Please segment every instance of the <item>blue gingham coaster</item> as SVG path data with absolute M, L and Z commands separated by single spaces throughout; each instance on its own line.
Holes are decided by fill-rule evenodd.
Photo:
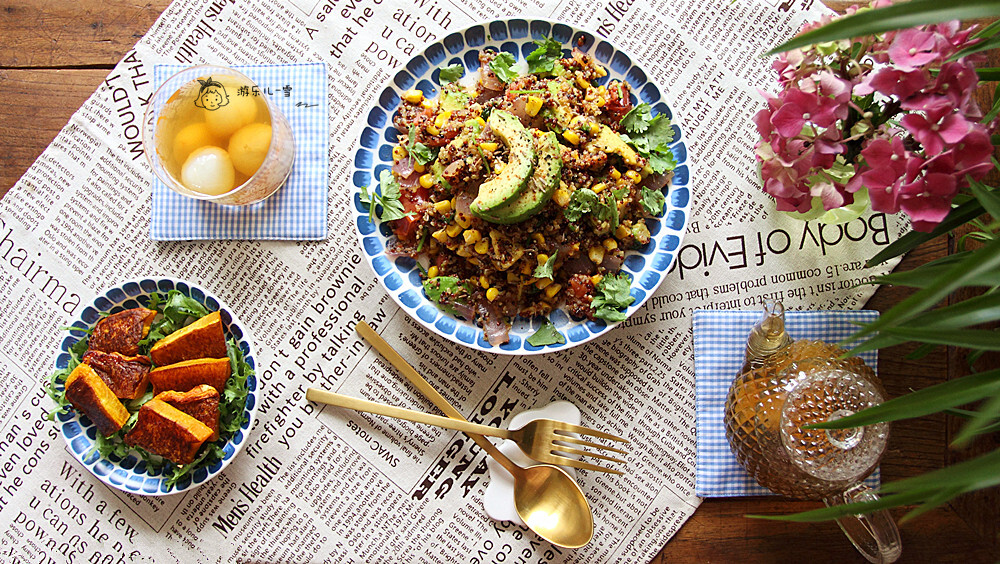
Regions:
M 696 310 L 693 316 L 696 393 L 697 432 L 696 495 L 700 497 L 726 497 L 756 495 L 772 495 L 771 491 L 759 485 L 739 464 L 729 447 L 723 422 L 725 401 L 731 384 L 742 366 L 747 336 L 754 325 L 762 316 L 761 311 L 738 311 Z M 786 330 L 793 339 L 812 339 L 835 343 L 852 335 L 859 328 L 851 322 L 872 322 L 878 318 L 878 312 L 869 310 L 852 310 L 848 311 L 785 311 Z M 859 355 L 874 370 L 877 366 L 877 351 L 869 351 Z M 878 470 L 865 482 L 873 487 L 878 488 Z
M 234 239 L 287 240 L 321 240 L 327 237 L 328 136 L 327 72 L 324 62 L 282 65 L 250 65 L 233 67 L 251 78 L 289 120 L 296 146 L 295 161 L 290 175 L 284 186 L 263 202 L 247 206 L 222 206 L 185 197 L 174 192 L 157 179 L 153 177 L 150 237 L 155 240 Z M 154 86 L 161 84 L 173 74 L 187 67 L 180 65 L 155 65 L 154 70 Z

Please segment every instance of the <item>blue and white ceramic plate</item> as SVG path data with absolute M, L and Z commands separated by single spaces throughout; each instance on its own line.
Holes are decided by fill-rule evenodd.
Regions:
M 447 36 L 410 60 L 378 97 L 378 104 L 370 110 L 355 153 L 351 199 L 355 222 L 365 257 L 394 301 L 429 330 L 459 344 L 481 350 L 504 354 L 535 354 L 564 349 L 589 341 L 611 330 L 614 325 L 601 321 L 575 320 L 560 309 L 550 314 L 550 319 L 566 339 L 566 343 L 535 347 L 525 340 L 541 326 L 542 320 L 515 319 L 510 332 L 510 342 L 499 347 L 488 344 L 482 329 L 470 322 L 441 311 L 424 294 L 416 262 L 406 257 L 393 258 L 384 254 L 391 230 L 387 224 L 372 224 L 368 218 L 368 205 L 361 202 L 361 187 L 376 186 L 380 172 L 392 167 L 392 149 L 400 133 L 391 124 L 404 91 L 415 87 L 431 99 L 439 94 L 438 68 L 461 63 L 468 73 L 479 71 L 479 51 L 489 48 L 510 53 L 520 62 L 538 46 L 533 42 L 550 36 L 562 43 L 567 56 L 573 46 L 594 56 L 610 73 L 599 82 L 614 78 L 626 80 L 632 88 L 632 103 L 645 102 L 652 106 L 654 115 L 665 114 L 674 123 L 675 137 L 671 147 L 677 163 L 672 184 L 666 188 L 666 207 L 662 218 L 647 221 L 653 238 L 649 244 L 628 254 L 622 269 L 633 277 L 631 293 L 635 300 L 627 309 L 626 315 L 631 315 L 656 291 L 673 264 L 685 233 L 691 209 L 690 174 L 683 123 L 673 112 L 658 87 L 648 79 L 648 74 L 620 49 L 591 33 L 566 24 L 538 19 L 508 19 L 475 25 Z
M 248 393 L 245 409 L 247 420 L 233 435 L 224 447 L 224 459 L 208 467 L 201 467 L 168 488 L 162 472 L 148 468 L 145 462 L 133 452 L 122 458 L 105 458 L 93 449 L 98 430 L 89 419 L 74 410 L 56 417 L 56 421 L 71 453 L 84 467 L 107 485 L 132 494 L 152 496 L 169 495 L 184 492 L 199 486 L 223 471 L 244 446 L 255 418 L 258 386 L 255 375 L 250 374 L 247 381 Z M 96 297 L 83 311 L 72 327 L 91 330 L 104 313 L 113 313 L 127 309 L 148 306 L 151 293 L 165 294 L 175 289 L 201 303 L 210 311 L 220 311 L 227 340 L 235 339 L 251 368 L 256 369 L 251 336 L 228 307 L 223 302 L 206 291 L 186 282 L 167 278 L 130 281 L 111 288 Z M 70 348 L 86 334 L 82 331 L 70 330 L 69 335 L 62 340 L 55 364 L 57 369 L 66 369 L 70 361 Z

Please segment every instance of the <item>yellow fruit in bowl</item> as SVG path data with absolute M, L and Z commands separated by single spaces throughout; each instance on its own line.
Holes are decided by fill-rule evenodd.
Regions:
M 184 163 L 181 170 L 181 182 L 189 189 L 209 195 L 219 195 L 228 192 L 235 187 L 235 171 L 232 160 L 227 151 L 219 147 L 211 146 L 206 146 L 197 149 L 191 153 Z
M 256 172 L 264 161 L 270 146 L 272 133 L 271 125 L 262 123 L 253 123 L 243 127 L 234 133 L 230 139 L 228 146 L 228 151 L 236 170 L 245 175 L 250 176 Z
M 178 132 L 174 138 L 172 146 L 173 152 L 173 159 L 177 162 L 181 163 L 185 162 L 192 152 L 198 148 L 211 145 L 219 145 L 216 139 L 209 129 L 206 123 L 202 122 L 188 124 Z
M 210 132 L 219 138 L 227 138 L 241 128 L 255 121 L 259 110 L 257 103 L 252 96 L 243 96 L 230 94 L 227 103 L 212 110 L 204 109 L 205 120 Z

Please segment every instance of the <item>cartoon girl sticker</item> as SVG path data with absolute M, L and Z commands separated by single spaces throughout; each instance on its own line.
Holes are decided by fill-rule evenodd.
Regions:
M 216 110 L 229 103 L 229 98 L 224 86 L 220 82 L 212 80 L 212 76 L 204 80 L 198 78 L 198 81 L 201 85 L 198 95 L 195 100 L 195 105 L 210 111 Z

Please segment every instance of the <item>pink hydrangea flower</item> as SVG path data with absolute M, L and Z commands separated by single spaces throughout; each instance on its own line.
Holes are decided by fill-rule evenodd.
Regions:
M 908 114 L 901 119 L 901 123 L 923 147 L 929 155 L 935 155 L 941 153 L 946 145 L 952 145 L 960 141 L 969 133 L 971 125 L 964 117 L 956 113 L 947 114 L 940 122 L 934 122 L 919 114 Z

